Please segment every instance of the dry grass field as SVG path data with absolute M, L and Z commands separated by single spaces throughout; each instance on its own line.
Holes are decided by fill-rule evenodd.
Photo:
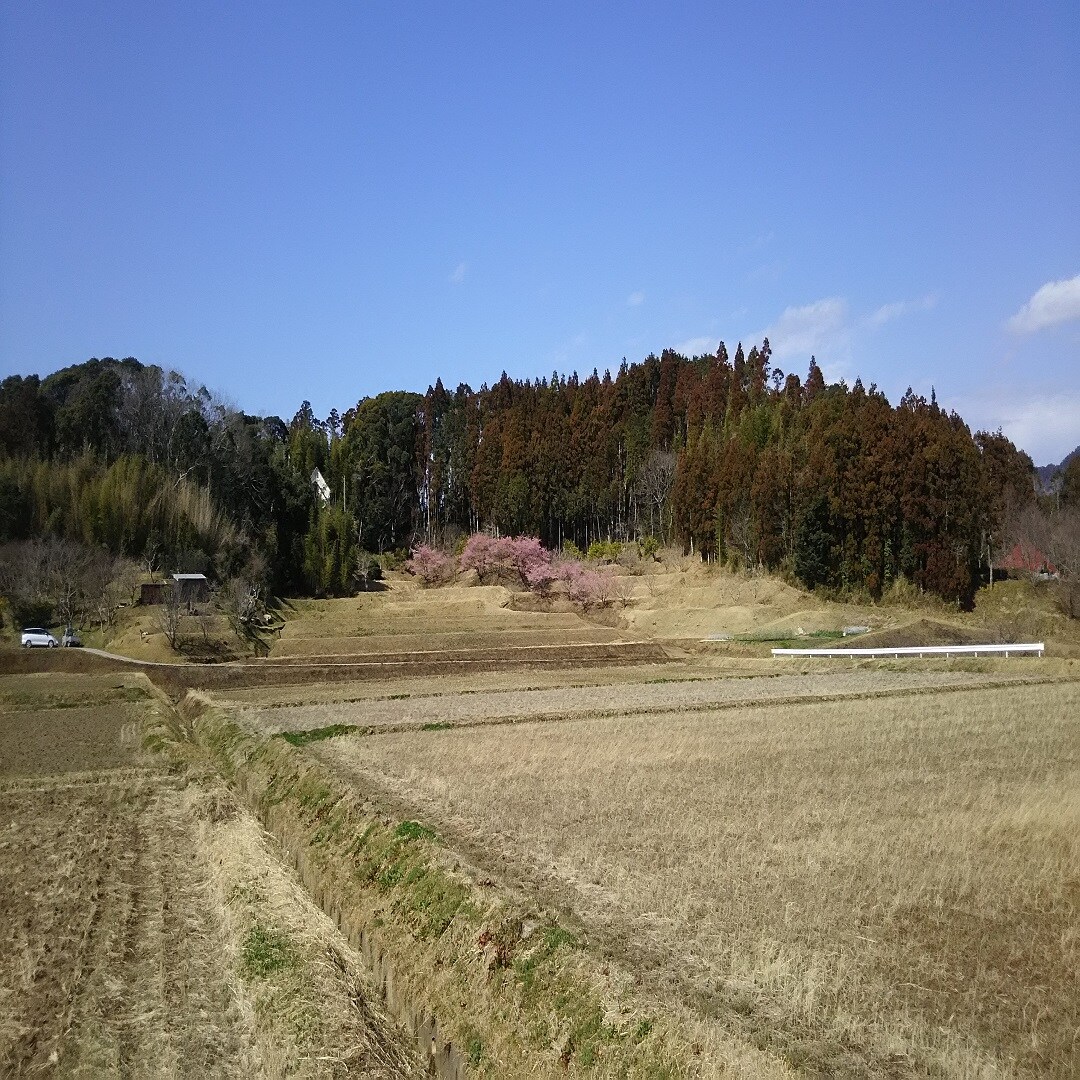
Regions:
M 143 676 L 50 674 L 0 677 L 0 1076 L 274 1077 L 287 1075 L 392 1077 L 422 1075 L 419 1065 L 359 975 L 360 961 L 283 866 L 262 829 L 219 788 L 194 782 L 166 767 L 169 759 L 142 752 L 143 735 L 156 720 L 157 697 Z
M 814 1075 L 1074 1076 L 1080 1069 L 1080 683 L 1063 682 L 877 698 L 669 712 L 649 696 L 650 714 L 352 736 L 310 743 L 306 751 L 419 814 L 485 871 L 572 915 L 601 951 L 632 967 L 661 1000 L 694 1010 L 703 1023 L 771 1048 Z
M 652 716 L 661 713 L 747 707 L 766 701 L 841 700 L 847 698 L 867 699 L 899 693 L 930 693 L 987 685 L 987 675 L 962 671 L 879 670 L 840 670 L 736 677 L 708 677 L 705 668 L 695 677 L 683 679 L 659 676 L 650 682 L 614 681 L 610 671 L 605 684 L 502 689 L 463 688 L 461 681 L 439 693 L 405 692 L 347 702 L 331 700 L 303 705 L 246 705 L 241 713 L 245 724 L 271 733 L 309 731 L 341 725 L 365 729 L 512 723 L 626 715 Z M 1016 668 L 993 677 L 994 685 L 1031 681 L 1032 676 Z
M 481 892 L 546 913 L 583 945 L 573 962 L 595 982 L 627 980 L 677 1057 L 672 1076 L 755 1075 L 1006 1077 L 1080 1076 L 1080 639 L 1035 587 L 1011 582 L 989 594 L 973 618 L 937 606 L 865 606 L 828 603 L 778 582 L 680 565 L 631 579 L 607 613 L 528 610 L 504 587 L 425 589 L 396 576 L 385 590 L 347 600 L 290 602 L 268 661 L 146 669 L 174 702 L 196 687 L 196 708 L 221 707 L 257 740 L 323 766 L 379 818 L 434 829 L 444 865 L 458 868 Z M 141 749 L 168 704 L 147 678 L 107 658 L 6 654 L 0 684 L 0 1075 L 411 1076 L 421 1067 L 380 1008 L 357 955 L 281 862 L 279 850 L 218 777 L 177 770 Z M 1052 655 L 1042 660 L 776 661 L 767 654 L 774 637 L 835 633 L 856 622 L 882 642 L 1047 639 Z M 551 1065 L 600 1077 L 604 1068 L 556 1056 Z

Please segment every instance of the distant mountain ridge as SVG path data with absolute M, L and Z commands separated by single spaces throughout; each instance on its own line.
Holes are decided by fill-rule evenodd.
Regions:
M 1040 491 L 1050 492 L 1053 478 L 1059 470 L 1063 470 L 1070 462 L 1080 454 L 1080 446 L 1078 446 L 1058 464 L 1051 464 L 1043 466 L 1037 466 L 1035 470 L 1038 481 Z

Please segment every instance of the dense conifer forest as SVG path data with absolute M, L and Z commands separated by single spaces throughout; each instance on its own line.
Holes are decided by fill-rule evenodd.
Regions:
M 55 537 L 143 563 L 146 569 L 201 571 L 223 580 L 241 575 L 278 594 L 338 595 L 355 591 L 374 555 L 425 544 L 450 546 L 477 530 L 536 536 L 549 546 L 652 537 L 712 560 L 784 573 L 806 586 L 879 595 L 898 579 L 967 607 L 1005 537 L 1004 525 L 1035 500 L 1033 462 L 999 433 L 971 432 L 961 417 L 910 391 L 894 405 L 874 386 L 827 384 L 813 360 L 805 379 L 775 369 L 767 342 L 689 359 L 668 350 L 610 373 L 520 381 L 503 376 L 491 387 L 445 389 L 440 380 L 425 393 L 386 392 L 319 420 L 306 401 L 289 421 L 237 412 L 174 373 L 128 359 L 94 359 L 41 378 L 12 376 L 0 383 L 0 544 Z M 327 479 L 331 499 L 319 498 L 311 479 L 315 468 Z

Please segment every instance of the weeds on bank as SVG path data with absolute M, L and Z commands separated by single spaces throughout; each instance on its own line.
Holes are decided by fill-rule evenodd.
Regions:
M 665 1041 L 641 1015 L 612 1023 L 603 995 L 589 974 L 593 960 L 578 937 L 555 922 L 527 933 L 519 914 L 510 917 L 501 956 L 483 970 L 485 919 L 492 914 L 490 899 L 476 892 L 471 880 L 441 864 L 434 847 L 443 841 L 429 826 L 412 819 L 391 822 L 356 804 L 319 766 L 307 767 L 297 752 L 278 739 L 246 739 L 246 745 L 235 745 L 229 723 L 211 720 L 200 727 L 205 746 L 217 745 L 229 758 L 237 778 L 261 778 L 262 790 L 248 795 L 264 812 L 275 806 L 274 817 L 291 815 L 318 863 L 347 865 L 354 885 L 381 894 L 367 926 L 398 936 L 396 946 L 403 961 L 409 953 L 408 937 L 423 949 L 437 949 L 435 964 L 459 971 L 457 987 L 449 996 L 439 993 L 428 1006 L 457 1030 L 455 1041 L 479 1075 L 492 1075 L 493 1062 L 514 1047 L 538 1064 L 555 1059 L 568 1069 L 620 1068 L 623 1076 L 674 1077 Z M 288 982 L 296 976 L 298 965 L 290 966 L 290 943 L 259 920 L 248 934 L 242 954 L 245 974 L 254 979 L 280 970 Z M 512 1020 L 504 1014 L 505 1001 L 515 1001 L 522 1012 Z M 481 1001 L 468 996 L 485 986 Z
M 341 724 L 333 724 L 325 727 L 307 730 L 282 732 L 277 736 L 296 747 L 302 747 L 311 743 L 351 733 L 358 730 L 357 725 Z

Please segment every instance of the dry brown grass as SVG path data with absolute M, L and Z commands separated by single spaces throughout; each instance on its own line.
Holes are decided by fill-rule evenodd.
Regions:
M 364 973 L 361 959 L 284 863 L 265 831 L 225 793 L 189 788 L 186 797 L 197 825 L 198 846 L 209 871 L 209 903 L 226 928 L 219 946 L 237 1004 L 248 1026 L 255 1032 L 261 1055 L 260 1075 L 274 1077 L 362 1077 L 368 1080 L 403 1080 L 424 1075 L 419 1058 L 382 1007 L 379 991 Z
M 704 1023 L 744 1033 L 810 1068 L 848 1075 L 1075 1075 L 1080 1066 L 1080 918 L 1080 687 L 1074 683 L 861 702 L 768 706 L 750 710 L 383 735 L 318 743 L 310 751 L 417 806 L 476 860 L 577 914 L 607 948 L 633 963 L 656 988 L 697 1009 Z
M 494 690 L 471 690 L 464 694 L 460 679 L 456 690 L 427 695 L 417 692 L 295 706 L 246 706 L 242 715 L 246 724 L 268 732 L 302 731 L 347 724 L 364 729 L 432 724 L 484 724 L 538 720 L 547 721 L 617 715 L 649 715 L 661 711 L 705 711 L 718 707 L 741 707 L 767 701 L 785 701 L 878 696 L 901 693 L 923 693 L 983 686 L 990 680 L 981 672 L 904 670 L 892 672 L 863 668 L 852 670 L 841 667 L 809 674 L 785 672 L 737 678 L 671 678 L 657 675 L 652 682 L 610 682 L 589 686 Z M 1012 669 L 993 678 L 994 683 L 1035 678 L 1024 665 L 1014 665 Z
M 412 633 L 317 636 L 286 638 L 275 644 L 270 655 L 275 659 L 290 656 L 378 655 L 402 651 L 439 652 L 450 650 L 512 648 L 542 648 L 546 646 L 607 643 L 627 640 L 629 636 L 609 628 L 589 627 L 572 629 L 558 628 L 509 628 L 493 630 L 487 626 L 466 631 L 452 632 L 434 629 Z

